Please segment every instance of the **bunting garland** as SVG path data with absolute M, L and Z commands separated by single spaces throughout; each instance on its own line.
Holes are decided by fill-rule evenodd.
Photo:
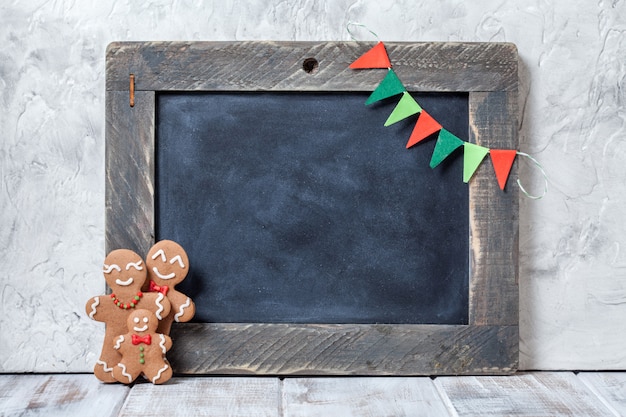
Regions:
M 491 158 L 496 178 L 500 189 L 504 189 L 512 167 L 517 155 L 526 155 L 515 150 L 503 149 L 491 149 L 462 140 L 447 130 L 422 108 L 407 90 L 393 69 L 383 42 L 379 41 L 377 44 L 352 63 L 348 68 L 355 69 L 369 69 L 380 68 L 387 69 L 387 73 L 384 78 L 368 98 L 365 104 L 367 105 L 396 96 L 401 96 L 397 104 L 384 124 L 386 127 L 417 114 L 417 121 L 406 145 L 407 149 L 437 133 L 437 139 L 430 163 L 430 167 L 434 168 L 460 148 L 463 152 L 463 182 L 468 183 L 485 158 L 489 154 Z M 521 190 L 531 198 L 542 198 L 528 195 L 517 179 Z
M 505 184 L 511 169 L 512 164 L 518 152 L 514 150 L 491 150 L 490 154 L 497 180 L 501 189 L 504 189 Z
M 387 54 L 383 43 L 379 41 L 379 43 L 351 64 L 350 67 L 352 69 L 361 69 L 384 68 L 391 68 L 391 64 Z

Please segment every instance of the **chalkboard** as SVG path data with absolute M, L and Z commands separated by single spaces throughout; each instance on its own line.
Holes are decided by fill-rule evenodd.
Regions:
M 394 100 L 365 108 L 366 93 L 167 93 L 157 97 L 157 166 L 156 221 L 157 239 L 172 239 L 182 244 L 193 261 L 189 275 L 179 288 L 196 299 L 198 322 L 468 324 L 468 186 L 461 181 L 463 164 L 449 161 L 434 171 L 428 165 L 435 141 L 407 150 L 404 145 L 417 118 L 412 118 L 398 126 L 384 128 L 385 117 L 393 110 Z M 468 129 L 467 94 L 419 94 L 421 104 L 451 131 L 466 137 Z
M 396 375 L 497 374 L 514 372 L 518 362 L 518 187 L 510 180 L 504 192 L 500 190 L 487 158 L 466 185 L 462 180 L 462 156 L 459 151 L 433 170 L 428 165 L 436 138 L 405 149 L 415 118 L 387 127 L 381 126 L 395 104 L 395 99 L 365 107 L 364 101 L 383 79 L 386 69 L 354 71 L 347 66 L 372 47 L 371 43 L 343 42 L 119 42 L 108 46 L 106 61 L 106 251 L 125 247 L 145 255 L 156 239 L 177 239 L 189 251 L 192 273 L 179 289 L 193 297 L 199 307 L 195 323 L 175 323 L 172 329 L 174 346 L 167 356 L 177 374 L 298 375 Z M 510 43 L 384 43 L 396 72 L 406 88 L 448 129 L 466 141 L 490 148 L 518 149 L 517 49 Z M 514 163 L 511 178 L 518 174 Z

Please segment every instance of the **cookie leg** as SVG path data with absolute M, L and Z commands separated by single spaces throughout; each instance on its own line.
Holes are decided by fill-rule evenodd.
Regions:
M 94 367 L 94 374 L 96 378 L 105 383 L 112 383 L 117 382 L 113 375 L 113 369 L 116 364 L 110 364 L 106 362 L 102 357 L 96 363 Z
M 113 348 L 113 342 L 111 337 L 107 334 L 105 334 L 104 342 L 100 354 L 100 356 L 94 367 L 94 376 L 101 381 L 107 383 L 112 383 L 117 382 L 113 375 L 113 370 L 117 364 L 121 360 L 121 356 L 118 351 Z
M 114 367 L 113 371 L 113 375 L 116 380 L 121 383 L 128 384 L 132 382 L 140 375 L 141 371 L 138 367 L 128 367 L 125 362 L 121 362 Z
M 165 362 L 159 367 L 150 367 L 144 370 L 144 374 L 147 379 L 154 384 L 162 384 L 166 382 L 171 378 L 173 373 L 171 367 L 167 361 L 163 361 Z

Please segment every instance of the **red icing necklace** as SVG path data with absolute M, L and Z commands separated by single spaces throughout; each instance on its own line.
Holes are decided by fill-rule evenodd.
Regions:
M 111 294 L 110 296 L 113 301 L 113 303 L 121 309 L 123 309 L 134 308 L 138 303 L 143 295 L 143 293 L 138 291 L 137 295 L 134 296 L 132 301 L 128 303 L 124 303 L 118 299 L 115 295 L 116 294 Z

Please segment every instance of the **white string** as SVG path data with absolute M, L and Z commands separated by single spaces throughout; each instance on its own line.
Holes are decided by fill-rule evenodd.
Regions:
M 540 170 L 544 178 L 544 190 L 542 194 L 537 196 L 529 194 L 524 187 L 523 187 L 518 177 L 517 183 L 522 193 L 527 197 L 531 199 L 536 200 L 543 198 L 547 194 L 548 188 L 548 179 L 547 175 L 545 171 L 539 162 L 534 158 L 528 154 L 521 152 L 517 151 L 517 155 L 523 156 L 529 158 Z
M 350 26 L 357 26 L 363 28 L 369 32 L 380 42 L 380 39 L 377 34 L 367 27 L 366 25 L 356 22 L 349 21 L 346 26 L 346 29 L 348 33 L 353 41 L 358 41 L 358 39 L 354 37 L 354 36 L 351 30 L 350 31 Z

